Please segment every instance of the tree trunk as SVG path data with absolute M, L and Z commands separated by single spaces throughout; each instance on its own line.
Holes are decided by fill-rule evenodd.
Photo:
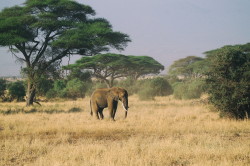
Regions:
M 107 86 L 107 88 L 111 88 L 112 87 L 111 82 L 107 79 L 104 80 L 104 81 Z
M 35 98 L 36 90 L 36 88 L 35 86 L 32 82 L 31 84 L 31 80 L 28 80 L 28 84 L 26 98 L 27 96 L 26 101 L 26 106 L 34 105 L 33 104 Z
M 110 83 L 110 88 L 112 88 L 114 84 L 114 78 L 111 78 Z

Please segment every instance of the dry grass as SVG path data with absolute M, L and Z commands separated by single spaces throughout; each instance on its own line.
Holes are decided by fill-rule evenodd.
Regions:
M 192 106 L 191 101 L 180 101 L 167 97 L 158 98 L 154 101 L 139 101 L 136 96 L 131 96 L 129 100 L 130 109 L 126 120 L 123 119 L 124 113 L 123 109 L 118 108 L 116 122 L 107 120 L 99 121 L 93 119 L 89 113 L 89 99 L 51 103 L 42 103 L 42 107 L 37 106 L 35 107 L 25 108 L 24 103 L 0 104 L 0 110 L 2 111 L 0 115 L 0 164 L 5 166 L 10 165 L 18 165 L 59 166 L 66 165 L 101 166 L 105 165 L 112 166 L 126 166 L 171 165 L 175 166 L 180 165 L 238 165 L 250 165 L 250 121 L 239 121 L 220 119 L 216 112 L 209 112 L 206 107 L 198 104 Z M 108 112 L 104 110 L 104 117 Z M 11 110 L 17 114 L 10 114 Z

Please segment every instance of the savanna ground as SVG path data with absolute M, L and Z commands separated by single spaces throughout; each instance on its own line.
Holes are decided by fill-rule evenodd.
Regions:
M 62 101 L 42 103 L 42 106 L 38 106 L 26 108 L 24 103 L 0 103 L 0 164 L 6 166 L 11 165 L 66 166 L 76 166 L 80 165 L 87 166 L 144 166 L 155 165 L 159 166 L 166 165 L 195 165 L 199 166 L 204 165 L 250 165 L 250 121 L 238 121 L 219 118 L 218 113 L 214 112 L 210 112 L 207 106 L 191 101 L 181 101 L 175 100 L 170 97 L 159 97 L 154 101 L 139 101 L 135 95 L 129 98 L 129 107 L 128 118 L 124 120 L 124 111 L 120 106 L 117 112 L 116 121 L 114 122 L 107 120 L 98 121 L 90 117 L 89 98 L 81 99 L 74 101 Z M 109 112 L 104 109 L 104 117 Z

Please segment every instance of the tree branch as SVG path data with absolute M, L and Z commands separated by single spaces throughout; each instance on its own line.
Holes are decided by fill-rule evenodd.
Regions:
M 39 51 L 35 59 L 32 64 L 32 66 L 35 66 L 36 64 L 43 55 L 48 45 L 48 43 L 50 40 L 50 38 L 49 37 L 52 32 L 50 32 L 46 35 L 45 40 L 44 42 L 39 50 Z
M 47 62 L 46 65 L 40 70 L 46 70 L 50 65 L 58 60 L 62 59 L 64 57 L 68 54 L 70 49 L 65 49 L 67 50 L 62 51 L 62 53 L 54 58 Z
M 36 48 L 40 42 L 34 40 L 33 42 L 36 43 L 32 48 L 28 56 L 30 57 L 31 56 L 33 52 Z
M 28 68 L 29 67 L 31 66 L 30 60 L 30 56 L 28 56 L 25 50 L 25 43 L 24 42 L 20 44 L 16 44 L 15 47 L 24 55 L 25 59 L 23 59 L 26 63 Z

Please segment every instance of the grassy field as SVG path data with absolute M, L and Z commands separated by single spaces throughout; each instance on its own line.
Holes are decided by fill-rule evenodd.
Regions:
M 170 97 L 160 97 L 153 101 L 139 101 L 136 96 L 129 97 L 129 107 L 128 118 L 124 120 L 124 111 L 120 106 L 117 112 L 116 121 L 114 122 L 107 120 L 98 121 L 93 119 L 90 115 L 89 102 L 89 97 L 82 100 L 41 103 L 43 106 L 38 106 L 26 108 L 24 103 L 0 103 L 0 164 L 6 166 L 10 165 L 45 166 L 76 166 L 80 165 L 87 166 L 164 166 L 169 165 L 176 166 L 195 165 L 199 166 L 210 165 L 229 165 L 236 166 L 250 165 L 250 121 L 237 121 L 226 119 L 220 119 L 216 112 L 210 112 L 206 106 L 190 101 L 183 101 L 175 100 Z M 104 116 L 108 113 L 105 109 Z

